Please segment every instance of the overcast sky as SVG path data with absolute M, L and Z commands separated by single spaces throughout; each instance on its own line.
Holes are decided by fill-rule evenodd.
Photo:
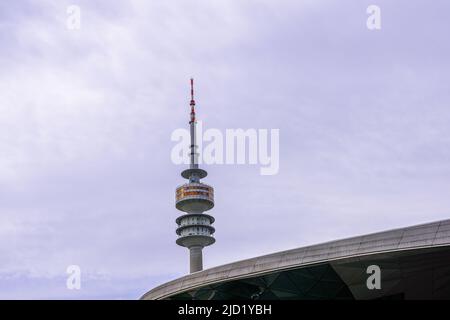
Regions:
M 210 175 L 203 181 L 215 187 L 216 243 L 204 250 L 205 268 L 273 252 L 357 235 L 448 218 L 450 214 L 450 45 L 448 40 L 450 3 L 446 0 L 341 0 L 271 1 L 267 0 L 119 1 L 18 1 L 0 1 L 0 298 L 91 298 L 136 299 L 152 287 L 188 273 L 188 250 L 176 245 L 174 187 L 184 182 L 179 173 L 187 166 L 173 164 L 170 155 L 175 143 L 169 138 L 175 129 L 188 127 L 189 77 L 195 77 L 198 118 L 205 128 L 280 129 L 280 169 L 277 175 L 261 176 L 258 165 L 204 165 Z M 82 272 L 81 290 L 66 289 L 66 267 L 79 264 Z M 381 30 L 368 30 L 366 8 L 373 3 L 381 8 Z M 67 29 L 67 8 L 72 3 L 81 8 L 81 29 Z

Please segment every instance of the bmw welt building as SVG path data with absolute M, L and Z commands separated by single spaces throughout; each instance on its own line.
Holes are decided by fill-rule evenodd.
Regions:
M 236 299 L 335 299 L 341 300 L 364 299 L 450 299 L 450 219 L 432 223 L 377 233 L 284 251 L 224 265 L 193 273 L 161 285 L 146 293 L 141 299 L 211 300 Z

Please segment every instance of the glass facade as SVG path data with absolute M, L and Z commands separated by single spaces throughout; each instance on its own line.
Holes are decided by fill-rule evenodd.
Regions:
M 181 186 L 176 189 L 176 200 L 177 202 L 185 198 L 186 197 L 203 197 L 212 201 L 214 200 L 214 190 L 212 187 L 202 184 L 196 184 L 190 183 L 192 184 L 186 184 Z
M 254 299 L 258 300 L 277 299 L 317 300 L 324 299 L 352 300 L 357 299 L 404 299 L 408 300 L 417 299 L 450 299 L 450 247 L 436 247 L 432 248 L 392 252 L 342 259 L 314 265 L 272 272 L 252 277 L 212 284 L 196 289 L 173 295 L 168 299 L 181 300 L 185 299 L 192 300 Z M 368 272 L 368 266 L 379 266 L 381 289 L 369 289 L 367 283 L 368 279 L 372 274 Z

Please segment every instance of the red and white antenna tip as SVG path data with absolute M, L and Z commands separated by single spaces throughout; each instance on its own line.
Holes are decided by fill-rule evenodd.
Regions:
M 190 79 L 191 85 L 191 105 L 194 104 L 195 104 L 194 97 L 194 79 L 192 78 Z
M 191 83 L 191 99 L 190 103 L 191 109 L 190 118 L 190 122 L 188 123 L 195 123 L 195 111 L 194 106 L 195 108 L 194 91 L 193 83 L 194 85 L 193 78 L 190 79 Z
M 195 105 L 194 94 L 194 79 L 192 78 L 190 79 L 191 85 L 191 100 L 190 105 L 193 106 Z

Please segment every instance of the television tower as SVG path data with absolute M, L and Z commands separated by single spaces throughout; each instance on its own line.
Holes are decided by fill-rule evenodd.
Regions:
M 201 182 L 200 179 L 205 178 L 208 173 L 204 170 L 199 168 L 196 138 L 196 129 L 195 106 L 193 83 L 193 79 L 191 79 L 191 99 L 190 103 L 191 109 L 189 125 L 190 125 L 190 168 L 182 171 L 181 176 L 189 181 L 176 189 L 176 208 L 184 213 L 175 220 L 178 226 L 176 232 L 179 236 L 176 241 L 178 245 L 189 248 L 190 257 L 190 273 L 201 271 L 203 267 L 202 251 L 204 247 L 213 244 L 215 240 L 212 234 L 216 231 L 212 225 L 215 220 L 213 216 L 203 213 L 214 207 L 214 189 L 210 186 Z

